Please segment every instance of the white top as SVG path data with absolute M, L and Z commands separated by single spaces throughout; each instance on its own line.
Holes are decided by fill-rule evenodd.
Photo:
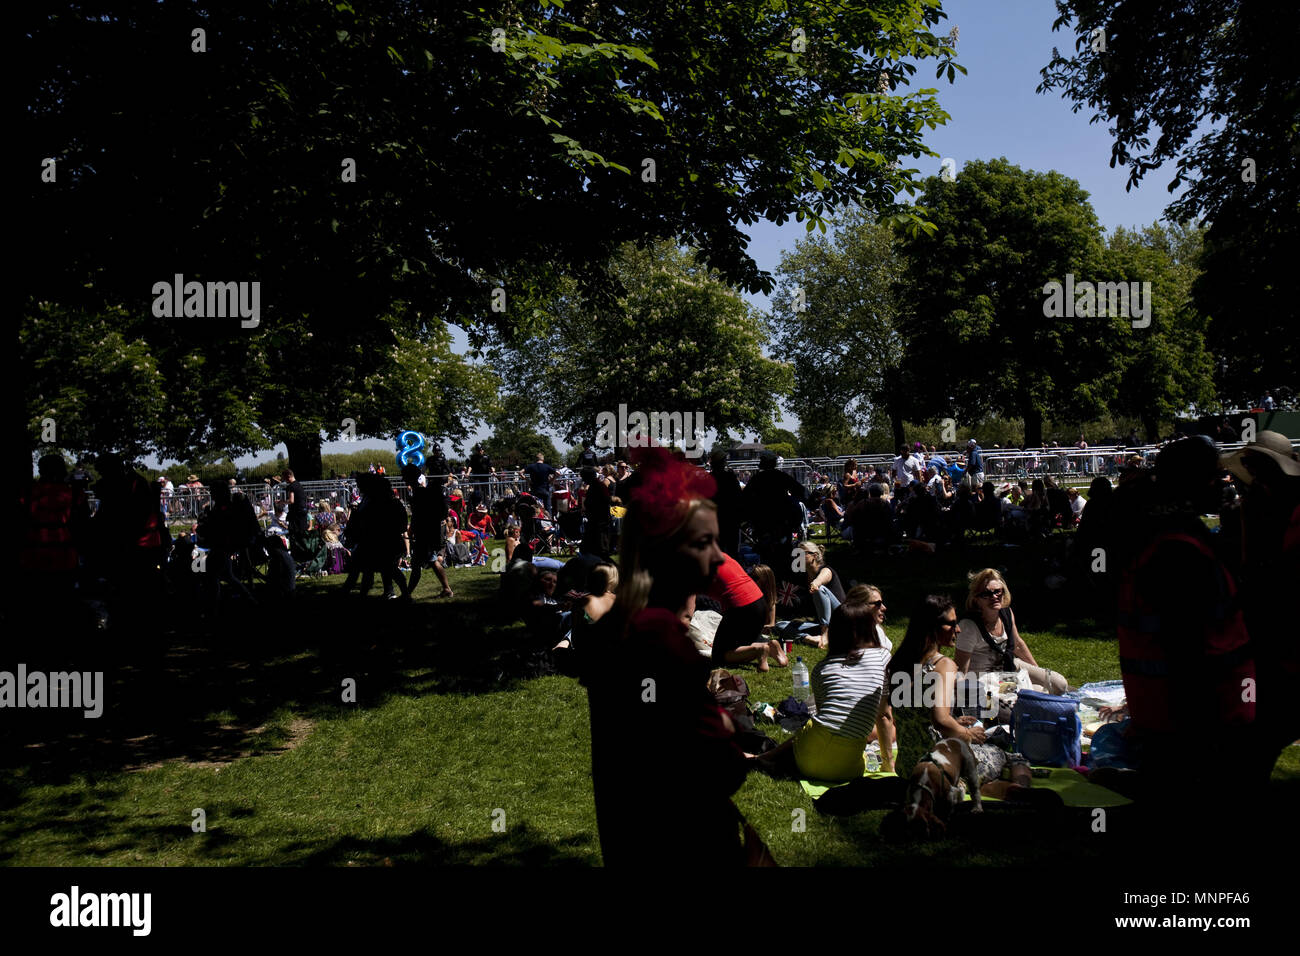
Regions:
M 853 664 L 846 663 L 846 657 L 838 655 L 825 658 L 814 667 L 810 676 L 810 685 L 816 705 L 815 722 L 839 736 L 866 739 L 872 731 L 882 700 L 890 652 L 883 648 L 864 648 L 861 657 Z
M 882 626 L 877 623 L 876 628 L 877 635 L 880 645 L 884 650 L 892 652 L 892 643 L 886 634 Z
M 1086 504 L 1086 500 L 1081 495 L 1074 498 L 1071 502 L 1071 509 L 1074 515 L 1078 515 L 1082 513 Z
M 955 643 L 956 650 L 969 652 L 971 656 L 967 671 L 971 673 L 979 673 L 1002 670 L 1002 655 L 1008 636 L 1006 632 L 1001 635 L 990 634 L 998 648 L 997 652 L 990 648 L 983 639 L 977 625 L 972 619 L 964 618 L 959 623 L 959 630 Z

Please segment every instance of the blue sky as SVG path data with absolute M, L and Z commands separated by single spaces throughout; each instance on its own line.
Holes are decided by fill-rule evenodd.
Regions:
M 1035 94 L 1040 69 L 1049 61 L 1053 45 L 1065 52 L 1073 49 L 1073 32 L 1051 30 L 1056 14 L 1053 0 L 945 0 L 943 6 L 949 17 L 935 31 L 945 35 L 954 24 L 960 27 L 956 59 L 969 73 L 950 83 L 933 79 L 932 68 L 920 67 L 911 79 L 912 89 L 938 87 L 940 104 L 952 116 L 947 124 L 927 133 L 927 143 L 940 157 L 907 162 L 925 175 L 938 174 L 942 158 L 954 158 L 958 177 L 965 162 L 1004 156 L 1014 164 L 1038 171 L 1056 170 L 1078 181 L 1085 189 L 1102 225 L 1109 231 L 1118 226 L 1139 227 L 1159 220 L 1172 197 L 1166 188 L 1173 175 L 1172 163 L 1148 173 L 1141 186 L 1126 193 L 1127 168 L 1109 168 L 1111 142 L 1105 122 L 1089 125 L 1090 111 L 1071 112 L 1071 104 L 1054 94 Z M 779 227 L 765 221 L 752 228 L 749 252 L 763 270 L 775 271 L 782 253 L 808 232 L 804 224 L 791 221 Z M 379 440 L 362 440 L 360 444 L 326 443 L 325 452 L 342 452 L 388 444 Z M 770 305 L 764 296 L 752 295 L 746 297 L 762 310 Z M 457 349 L 465 349 L 464 332 L 452 330 Z M 239 460 L 245 464 L 275 456 L 272 452 Z

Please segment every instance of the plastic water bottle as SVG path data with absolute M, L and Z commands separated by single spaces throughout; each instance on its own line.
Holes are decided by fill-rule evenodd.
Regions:
M 810 683 L 808 670 L 801 657 L 796 657 L 796 662 L 792 669 L 792 675 L 793 685 L 792 696 L 797 700 L 806 702 L 810 696 Z

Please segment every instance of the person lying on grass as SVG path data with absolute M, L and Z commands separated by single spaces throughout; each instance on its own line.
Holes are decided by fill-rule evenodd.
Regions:
M 844 781 L 861 778 L 865 771 L 864 749 L 873 730 L 881 742 L 882 768 L 892 772 L 893 727 L 886 711 L 885 673 L 890 653 L 878 643 L 876 610 L 865 600 L 847 601 L 832 612 L 828 630 L 828 655 L 814 667 L 809 680 L 817 712 L 793 738 L 758 758 L 762 768 L 787 776 L 792 768 L 804 779 Z

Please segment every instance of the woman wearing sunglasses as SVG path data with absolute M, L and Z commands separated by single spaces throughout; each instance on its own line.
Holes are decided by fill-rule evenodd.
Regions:
M 977 763 L 981 792 L 994 796 L 1002 795 L 984 789 L 984 785 L 998 780 L 1008 761 L 1008 754 L 985 740 L 985 733 L 972 716 L 954 717 L 952 711 L 956 693 L 957 665 L 940 651 L 953 645 L 957 632 L 958 618 L 952 601 L 945 595 L 928 595 L 914 608 L 904 637 L 889 663 L 889 689 L 898 748 L 894 766 L 899 776 L 907 777 L 939 740 L 954 738 L 968 743 Z
M 1007 672 L 1025 669 L 1035 690 L 1060 695 L 1068 690 L 1067 682 L 1062 675 L 1039 666 L 1028 646 L 1020 636 L 1010 607 L 1011 595 L 1005 581 L 996 569 L 987 568 L 972 574 L 966 604 L 970 616 L 961 620 L 956 642 L 956 670 L 973 675 L 991 671 Z

